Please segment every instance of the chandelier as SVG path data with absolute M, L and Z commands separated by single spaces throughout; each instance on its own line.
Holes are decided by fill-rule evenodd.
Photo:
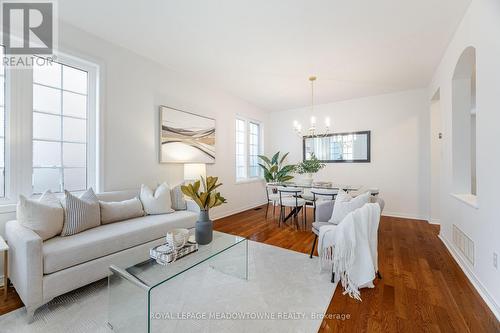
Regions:
M 310 120 L 310 125 L 308 129 L 303 129 L 301 124 L 295 119 L 293 123 L 294 131 L 299 137 L 309 136 L 307 137 L 317 137 L 326 136 L 330 134 L 330 118 L 326 117 L 324 120 L 325 128 L 321 131 L 319 131 L 316 125 L 317 120 L 314 111 L 314 83 L 318 77 L 312 76 L 308 78 L 311 83 L 311 106 L 310 110 L 311 115 Z

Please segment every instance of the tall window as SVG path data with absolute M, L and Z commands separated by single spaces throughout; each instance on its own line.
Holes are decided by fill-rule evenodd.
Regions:
M 247 178 L 247 172 L 246 145 L 246 121 L 241 119 L 236 119 L 236 179 L 243 179 Z
M 5 126 L 5 69 L 0 62 L 0 197 L 5 197 Z M 4 47 L 0 46 L 0 59 L 3 59 L 4 51 Z
M 89 76 L 87 71 L 59 63 L 52 63 L 52 65 L 34 66 L 33 71 L 33 175 L 32 179 L 33 193 L 40 193 L 49 189 L 55 192 L 61 192 L 65 189 L 69 191 L 81 191 L 86 189 L 88 185 L 87 141 L 89 136 L 87 128 L 88 110 L 88 96 Z
M 258 164 L 258 156 L 261 152 L 262 146 L 262 136 L 261 125 L 257 122 L 248 120 L 241 118 L 236 118 L 236 176 L 237 180 L 253 179 L 261 177 L 262 173 Z
M 248 123 L 249 137 L 249 143 L 248 148 L 249 162 L 248 169 L 250 178 L 259 177 L 261 172 L 258 163 L 258 156 L 260 153 L 260 147 L 261 143 L 260 136 L 260 126 L 258 123 L 250 122 Z

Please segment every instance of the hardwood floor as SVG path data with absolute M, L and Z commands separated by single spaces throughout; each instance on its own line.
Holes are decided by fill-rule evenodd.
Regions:
M 8 289 L 7 297 L 4 296 L 4 293 L 3 286 L 1 290 L 0 301 L 0 315 L 2 315 L 9 312 L 24 306 L 24 305 L 17 294 L 15 290 L 11 285 Z
M 379 229 L 379 266 L 383 279 L 375 281 L 376 287 L 372 289 L 361 289 L 362 302 L 358 302 L 347 296 L 342 295 L 340 283 L 326 313 L 333 317 L 323 321 L 319 332 L 500 332 L 500 324 L 455 262 L 438 237 L 439 227 L 423 221 L 388 217 L 382 217 Z M 215 229 L 221 231 L 246 237 L 252 240 L 309 254 L 314 235 L 309 231 L 313 213 L 308 213 L 308 225 L 306 230 L 298 231 L 289 226 L 279 226 L 272 216 L 265 218 L 265 209 L 247 211 L 215 221 Z M 349 315 L 349 319 L 341 320 L 337 315 Z
M 361 290 L 362 303 L 343 295 L 339 285 L 326 313 L 334 318 L 324 319 L 319 332 L 500 332 L 500 324 L 472 286 L 437 236 L 439 228 L 424 221 L 387 217 L 382 217 L 379 232 L 379 264 L 383 279 L 375 281 L 376 288 Z M 314 235 L 309 231 L 313 212 L 309 210 L 306 230 L 296 230 L 290 226 L 278 226 L 277 221 L 272 218 L 272 213 L 265 219 L 265 210 L 261 207 L 224 218 L 215 222 L 215 229 L 221 231 L 246 237 L 252 240 L 304 253 L 309 253 Z M 6 301 L 0 295 L 0 315 L 21 307 L 22 303 L 12 287 Z M 346 320 L 339 319 L 342 315 Z

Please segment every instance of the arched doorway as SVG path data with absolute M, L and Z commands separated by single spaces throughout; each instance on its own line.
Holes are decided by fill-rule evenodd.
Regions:
M 452 84 L 452 151 L 453 155 L 452 159 L 453 165 L 453 191 L 457 194 L 464 194 L 477 195 L 476 162 L 476 51 L 474 47 L 468 47 L 461 55 L 458 61 L 454 72 Z

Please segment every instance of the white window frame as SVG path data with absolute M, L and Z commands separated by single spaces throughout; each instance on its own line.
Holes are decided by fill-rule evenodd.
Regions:
M 250 132 L 249 128 L 251 123 L 259 125 L 259 150 L 258 154 L 262 154 L 264 150 L 264 136 L 263 123 L 260 121 L 237 115 L 235 121 L 235 127 L 233 132 L 235 136 L 234 144 L 235 154 L 234 152 L 235 159 L 234 166 L 236 183 L 244 183 L 256 181 L 261 181 L 264 179 L 262 170 L 259 169 L 259 175 L 255 177 L 249 177 L 250 171 Z M 237 136 L 236 138 L 237 129 L 236 125 L 238 120 L 245 122 L 245 136 L 244 151 L 246 171 L 246 177 L 237 177 L 237 169 L 238 168 L 236 151 L 236 144 Z
M 7 127 L 8 129 L 7 122 L 7 116 L 9 105 L 7 89 L 8 89 L 8 73 L 6 68 L 4 66 L 4 71 L 2 74 L 4 78 L 4 84 L 1 88 L 3 89 L 2 93 L 4 94 L 4 98 L 3 109 L 4 115 L 3 142 L 4 140 L 3 151 L 4 154 L 3 159 L 4 159 L 3 174 L 0 175 L 0 177 L 3 177 L 3 182 L 4 186 L 3 191 L 3 196 L 0 196 L 0 201 L 7 197 L 7 186 L 8 188 L 7 179 L 7 150 Z M 5 50 L 4 46 L 0 45 L 0 48 L 4 48 L 2 54 L 4 54 Z
M 11 211 L 13 207 L 7 207 L 16 203 L 19 195 L 33 196 L 32 178 L 33 166 L 33 69 L 22 69 L 6 68 L 6 90 L 5 101 L 6 109 L 5 121 L 6 125 L 5 140 L 6 144 L 5 151 L 5 197 L 0 199 L 0 211 Z M 98 168 L 98 125 L 99 105 L 98 101 L 99 77 L 99 65 L 70 55 L 58 53 L 56 62 L 83 70 L 88 73 L 88 89 L 87 142 L 87 187 L 92 187 L 98 191 L 99 188 L 97 173 L 100 168 Z

